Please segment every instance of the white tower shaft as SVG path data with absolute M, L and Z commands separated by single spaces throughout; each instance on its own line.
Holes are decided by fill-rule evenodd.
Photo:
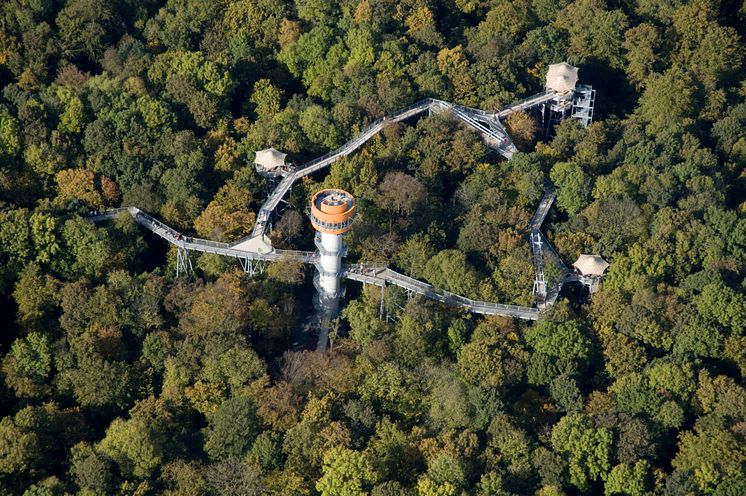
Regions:
M 315 240 L 318 251 L 318 259 L 316 263 L 317 272 L 314 278 L 314 284 L 317 290 L 317 307 L 321 323 L 317 350 L 322 351 L 326 349 L 329 328 L 324 322 L 331 322 L 336 318 L 338 313 L 339 301 L 343 294 L 343 289 L 340 284 L 342 273 L 342 258 L 347 254 L 342 239 L 343 235 L 349 231 L 355 214 L 355 199 L 345 191 L 337 189 L 326 189 L 315 194 L 311 200 L 310 209 L 310 220 L 317 232 Z
M 319 233 L 319 241 L 317 245 L 319 250 L 319 263 L 317 268 L 319 276 L 319 289 L 325 298 L 338 298 L 340 291 L 340 280 L 342 265 L 343 250 L 342 235 L 338 235 L 326 233 Z

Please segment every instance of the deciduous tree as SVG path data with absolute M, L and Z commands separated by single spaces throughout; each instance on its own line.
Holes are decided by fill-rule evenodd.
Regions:
M 364 496 L 376 481 L 378 477 L 366 455 L 360 452 L 344 448 L 334 448 L 324 456 L 323 473 L 316 485 L 316 489 L 324 496 Z
M 564 417 L 553 427 L 551 437 L 552 446 L 569 457 L 569 479 L 571 484 L 582 490 L 586 490 L 590 483 L 606 477 L 611 467 L 612 447 L 612 433 L 607 429 L 593 427 L 589 419 L 581 414 L 569 414 Z

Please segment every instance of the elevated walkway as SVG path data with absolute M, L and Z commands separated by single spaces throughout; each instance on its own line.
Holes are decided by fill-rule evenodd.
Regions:
M 527 320 L 538 320 L 539 314 L 539 308 L 500 304 L 484 301 L 474 300 L 442 290 L 436 289 L 431 285 L 392 270 L 385 266 L 372 264 L 355 264 L 347 267 L 343 273 L 344 278 L 383 287 L 388 283 L 402 288 L 411 293 L 421 295 L 429 299 L 453 306 L 461 307 L 469 312 L 486 315 L 495 315 L 512 317 Z
M 296 180 L 325 168 L 340 159 L 354 152 L 388 125 L 405 120 L 426 112 L 437 113 L 449 111 L 458 119 L 479 133 L 486 145 L 494 149 L 509 160 L 517 150 L 504 127 L 500 122 L 497 114 L 458 105 L 438 99 L 427 98 L 375 121 L 342 146 L 300 166 L 293 172 L 287 174 L 269 196 L 260 209 L 251 237 L 264 235 L 272 214 Z M 539 102 L 530 105 L 538 105 L 548 97 L 543 92 L 540 99 L 533 99 Z M 248 237 L 235 243 L 242 244 Z
M 296 180 L 320 170 L 355 151 L 388 125 L 425 113 L 449 112 L 456 118 L 479 133 L 486 145 L 509 160 L 517 150 L 501 121 L 512 113 L 526 110 L 543 105 L 558 97 L 558 92 L 551 90 L 529 97 L 493 113 L 431 98 L 427 98 L 375 121 L 342 146 L 295 169 L 283 170 L 282 179 L 261 207 L 251 234 L 233 243 L 224 243 L 186 236 L 135 207 L 125 207 L 94 213 L 87 218 L 94 222 L 112 219 L 124 211 L 132 216 L 138 224 L 176 246 L 183 259 L 187 251 L 194 251 L 232 257 L 241 260 L 244 267 L 249 267 L 251 261 L 274 261 L 287 260 L 312 265 L 318 261 L 318 252 L 274 249 L 266 235 L 267 228 L 275 211 Z M 471 312 L 486 315 L 499 315 L 537 321 L 540 313 L 539 308 L 517 306 L 474 300 L 438 289 L 429 284 L 398 273 L 384 266 L 359 264 L 347 267 L 342 276 L 348 279 L 379 286 L 391 284 L 433 300 L 460 307 Z M 553 248 L 539 231 L 556 196 L 553 187 L 548 187 L 528 227 L 533 238 L 553 252 Z M 547 289 L 542 308 L 554 302 L 564 281 L 568 281 L 567 269 L 557 255 L 558 260 L 565 272 L 564 276 L 555 287 Z M 578 104 L 578 117 L 587 117 L 583 112 L 590 104 L 591 112 L 594 94 L 588 90 L 584 100 Z M 537 274 L 543 281 L 543 264 L 534 256 Z
M 498 119 L 504 119 L 513 113 L 525 111 L 544 104 L 554 99 L 559 95 L 555 90 L 548 90 L 546 91 L 532 96 L 518 102 L 512 104 L 500 110 L 495 114 Z
M 547 188 L 529 224 L 529 236 L 535 273 L 534 286 L 534 293 L 537 306 L 542 309 L 546 308 L 554 304 L 564 284 L 571 281 L 570 272 L 559 255 L 540 229 L 556 197 L 556 191 L 552 185 L 547 185 Z M 547 284 L 545 277 L 545 257 L 548 252 L 562 273 L 558 281 L 551 285 Z
M 254 251 L 240 248 L 230 244 L 186 236 L 135 207 L 122 207 L 87 216 L 87 220 L 94 222 L 109 220 L 124 212 L 128 213 L 137 223 L 149 231 L 157 235 L 178 248 L 198 252 L 209 253 L 241 259 L 265 261 L 275 261 L 288 260 L 303 263 L 314 263 L 317 258 L 316 252 L 289 250 L 279 250 L 272 248 L 266 251 L 259 249 Z
M 556 191 L 552 185 L 547 185 L 545 192 L 528 226 L 529 231 L 533 232 L 539 230 L 547 216 L 550 209 L 556 198 Z

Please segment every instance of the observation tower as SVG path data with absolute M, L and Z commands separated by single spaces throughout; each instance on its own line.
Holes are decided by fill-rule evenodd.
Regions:
M 564 62 L 549 65 L 546 77 L 545 89 L 552 98 L 541 104 L 540 113 L 546 139 L 553 133 L 554 127 L 561 121 L 569 117 L 578 120 L 583 128 L 587 128 L 592 122 L 595 99 L 595 91 L 591 86 L 578 84 L 578 68 Z
M 257 151 L 255 154 L 255 161 L 254 163 L 256 171 L 262 176 L 270 178 L 276 178 L 279 176 L 283 176 L 290 171 L 290 167 L 286 162 L 287 154 L 279 151 L 274 148 L 268 148 L 268 149 Z
M 577 280 L 588 288 L 591 295 L 598 291 L 601 282 L 609 265 L 600 255 L 593 255 L 581 254 L 576 261 L 572 265 L 576 273 Z
M 339 299 L 343 293 L 340 284 L 342 272 L 342 259 L 346 254 L 346 249 L 343 244 L 342 236 L 350 230 L 355 214 L 356 205 L 355 200 L 351 194 L 341 189 L 326 189 L 318 192 L 311 198 L 310 217 L 312 225 L 316 231 L 315 241 L 319 254 L 316 264 L 317 273 L 314 277 L 314 284 L 318 292 L 319 311 L 323 320 L 330 320 L 337 315 Z

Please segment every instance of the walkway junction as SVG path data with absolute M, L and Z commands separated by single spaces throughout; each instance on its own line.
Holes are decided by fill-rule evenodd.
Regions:
M 546 136 L 558 121 L 568 118 L 577 119 L 582 126 L 588 126 L 592 120 L 595 91 L 589 86 L 577 84 L 577 68 L 563 62 L 549 66 L 545 91 L 492 113 L 431 98 L 427 98 L 375 121 L 341 147 L 296 168 L 285 163 L 285 154 L 272 148 L 257 152 L 255 163 L 257 171 L 279 181 L 260 209 L 251 235 L 232 243 L 225 243 L 186 236 L 135 207 L 122 207 L 88 216 L 94 222 L 111 219 L 125 211 L 140 225 L 177 247 L 177 275 L 193 270 L 188 252 L 210 253 L 238 259 L 243 269 L 251 276 L 263 269 L 264 263 L 284 260 L 317 265 L 315 281 L 321 313 L 330 316 L 336 312 L 338 298 L 343 294 L 338 279 L 343 278 L 385 288 L 388 284 L 401 287 L 409 294 L 416 294 L 478 314 L 506 316 L 537 321 L 542 310 L 553 304 L 565 282 L 582 280 L 562 263 L 540 229 L 555 199 L 554 188 L 548 186 L 527 229 L 535 268 L 534 292 L 536 307 L 526 307 L 473 300 L 435 288 L 431 285 L 396 272 L 386 266 L 363 264 L 342 265 L 341 260 L 346 253 L 341 238 L 350 228 L 354 215 L 355 202 L 351 195 L 341 190 L 327 190 L 317 193 L 311 202 L 312 223 L 316 231 L 316 252 L 274 249 L 266 233 L 279 205 L 295 181 L 324 168 L 352 153 L 387 126 L 423 114 L 449 113 L 479 134 L 486 145 L 508 160 L 517 151 L 504 125 L 505 119 L 513 112 L 530 112 L 537 116 Z M 544 266 L 546 253 L 551 253 L 563 272 L 557 282 L 545 281 Z M 318 347 L 325 348 L 325 342 Z

